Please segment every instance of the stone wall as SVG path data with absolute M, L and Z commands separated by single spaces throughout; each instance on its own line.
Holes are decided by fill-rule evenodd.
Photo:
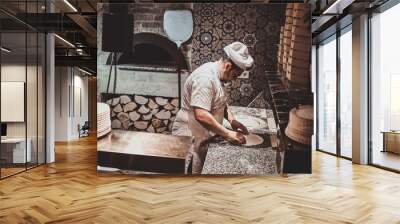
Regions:
M 143 131 L 157 133 L 164 133 L 166 134 L 171 133 L 172 124 L 179 109 L 178 106 L 178 98 L 164 97 L 154 96 L 132 95 L 104 94 L 103 92 L 102 97 L 102 101 L 110 105 L 112 128 L 115 129 L 119 129 L 137 131 Z

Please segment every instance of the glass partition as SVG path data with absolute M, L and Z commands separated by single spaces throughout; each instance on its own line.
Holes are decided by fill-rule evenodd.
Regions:
M 38 62 L 37 67 L 38 71 L 37 78 L 37 133 L 37 161 L 39 165 L 45 163 L 46 158 L 46 154 L 45 147 L 46 149 L 45 140 L 45 126 L 46 122 L 45 119 L 46 114 L 45 112 L 46 86 L 45 81 L 46 81 L 45 77 L 46 53 L 46 46 L 45 48 L 46 42 L 45 35 L 42 33 L 38 33 Z
M 399 98 L 400 94 L 400 66 L 398 54 L 400 47 L 399 41 L 400 35 L 399 29 L 393 27 L 397 27 L 400 20 L 400 3 L 381 13 L 373 15 L 371 19 L 371 76 L 370 119 L 371 123 L 370 127 L 371 147 L 371 160 L 372 164 L 395 170 L 400 170 L 400 102 Z
M 38 65 L 37 67 L 38 59 L 38 51 L 37 47 L 38 43 L 38 34 L 35 32 L 27 32 L 28 45 L 27 47 L 28 51 L 27 74 L 27 91 L 26 98 L 27 128 L 27 150 L 32 152 L 30 153 L 31 159 L 27 164 L 28 168 L 33 167 L 37 165 L 38 155 L 37 127 L 38 127 L 37 123 L 38 121 L 37 117 L 38 115 L 37 111 L 38 107 L 38 101 L 37 103 L 38 93 L 37 83 L 38 75 Z
M 0 65 L 1 97 L 0 101 L 1 121 L 1 132 L 2 134 L 0 148 L 0 178 L 4 178 L 37 166 L 37 165 L 45 163 L 45 60 L 46 56 L 45 49 L 45 35 L 34 28 L 17 19 L 14 15 L 21 16 L 24 12 L 35 13 L 43 11 L 44 1 L 1 1 L 0 7 L 7 10 L 14 9 L 15 11 L 11 13 L 0 12 L 0 42 L 1 50 Z
M 2 178 L 25 170 L 27 163 L 31 163 L 31 151 L 26 140 L 26 119 L 25 115 L 26 101 L 26 82 L 27 68 L 26 63 L 27 59 L 26 36 L 26 32 L 3 33 L 1 35 L 2 54 L 1 59 L 1 104 L 0 108 L 1 112 L 2 136 L 1 143 L 1 154 L 2 166 L 1 170 Z
M 323 151 L 336 154 L 336 136 L 337 131 L 336 118 L 336 100 L 337 94 L 336 85 L 337 81 L 336 79 L 337 75 L 336 68 L 336 34 L 319 45 L 317 52 L 318 54 L 318 94 L 317 98 L 318 110 L 318 130 L 317 149 Z
M 353 157 L 352 156 L 352 37 L 351 26 L 350 26 L 343 30 L 339 40 L 340 46 L 340 106 L 340 155 L 349 158 Z

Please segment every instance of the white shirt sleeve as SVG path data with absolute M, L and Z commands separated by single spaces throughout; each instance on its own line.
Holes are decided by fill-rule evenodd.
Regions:
M 193 107 L 198 107 L 206 110 L 211 111 L 212 103 L 214 95 L 214 86 L 211 79 L 207 77 L 202 77 L 194 80 L 193 81 L 190 102 L 190 106 Z

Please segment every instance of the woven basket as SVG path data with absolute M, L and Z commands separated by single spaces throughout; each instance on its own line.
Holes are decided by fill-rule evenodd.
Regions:
M 303 105 L 296 108 L 294 108 L 290 111 L 289 116 L 289 122 L 287 127 L 285 131 L 285 134 L 291 139 L 297 142 L 307 145 L 311 145 L 311 139 L 313 132 L 313 106 L 311 105 Z

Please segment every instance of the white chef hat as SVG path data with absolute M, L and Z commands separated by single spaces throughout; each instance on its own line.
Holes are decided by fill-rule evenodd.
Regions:
M 228 57 L 239 67 L 244 70 L 248 69 L 249 68 L 253 65 L 254 60 L 250 55 L 248 51 L 248 49 L 246 45 L 240 42 L 234 42 L 224 47 L 224 50 Z

